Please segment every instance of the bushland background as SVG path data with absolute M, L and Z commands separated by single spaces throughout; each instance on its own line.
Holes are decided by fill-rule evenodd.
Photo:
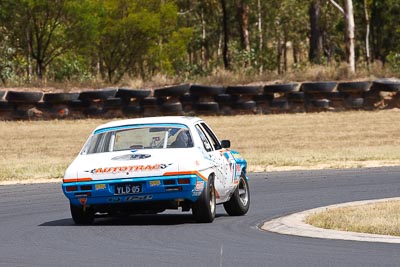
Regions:
M 5 88 L 38 89 L 46 92 L 101 88 L 112 86 L 141 89 L 171 84 L 192 83 L 226 85 L 273 82 L 324 80 L 369 80 L 386 77 L 397 78 L 400 71 L 400 2 L 396 0 L 268 0 L 106 0 L 1 0 L 0 8 L 0 86 Z M 352 166 L 357 167 L 384 164 L 395 164 L 399 161 L 397 110 L 391 112 L 330 114 L 307 114 L 222 118 L 209 118 L 221 137 L 232 139 L 234 146 L 248 158 L 253 171 L 279 167 L 319 166 L 334 167 Z M 83 141 L 94 127 L 104 121 L 91 120 L 87 121 L 18 122 L 0 122 L 0 130 L 3 140 L 1 147 L 2 179 L 16 179 L 31 176 L 48 178 L 62 176 L 62 172 L 78 151 Z M 354 54 L 348 49 L 353 42 Z
M 400 2 L 396 0 L 269 0 L 106 0 L 1 0 L 0 5 L 0 80 L 3 87 L 37 87 L 44 88 L 50 86 L 67 91 L 76 86 L 96 88 L 112 85 L 126 86 L 136 88 L 195 81 L 202 84 L 248 83 L 271 80 L 346 80 L 389 77 L 398 76 L 400 68 Z

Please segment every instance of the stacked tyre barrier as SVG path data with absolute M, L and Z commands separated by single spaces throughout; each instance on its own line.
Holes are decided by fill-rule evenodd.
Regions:
M 384 80 L 353 82 L 313 82 L 274 84 L 251 86 L 216 86 L 193 84 L 185 84 L 153 89 L 109 88 L 70 93 L 54 93 L 10 91 L 0 90 L 0 120 L 68 119 L 91 118 L 111 118 L 179 115 L 226 115 L 249 114 L 268 114 L 354 110 L 375 110 L 400 108 L 400 81 L 382 79 Z

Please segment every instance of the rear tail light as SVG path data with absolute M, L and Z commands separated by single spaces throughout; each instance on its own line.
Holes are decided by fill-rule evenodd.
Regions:
M 69 192 L 78 191 L 78 187 L 76 186 L 67 186 L 66 188 L 66 192 Z
M 190 184 L 190 179 L 188 178 L 181 178 L 183 179 L 178 179 L 178 184 Z
M 92 190 L 92 186 L 90 185 L 83 185 L 79 188 L 81 188 L 81 190 Z
M 174 185 L 175 184 L 175 180 L 165 180 L 163 181 L 164 185 Z

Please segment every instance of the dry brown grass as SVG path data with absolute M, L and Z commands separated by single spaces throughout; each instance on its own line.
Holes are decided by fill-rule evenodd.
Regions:
M 268 115 L 249 115 L 225 117 L 203 117 L 212 127 L 220 139 L 231 139 L 232 148 L 240 152 L 248 160 L 248 171 L 257 171 L 324 168 L 340 168 L 391 165 L 400 165 L 400 134 L 399 111 L 393 111 L 296 114 Z M 0 122 L 0 135 L 3 139 L 0 143 L 0 181 L 34 178 L 61 178 L 65 169 L 77 154 L 91 131 L 106 120 L 77 120 L 75 121 L 58 121 Z
M 230 139 L 233 148 L 239 151 L 249 161 L 249 171 L 262 171 L 286 169 L 319 168 L 336 168 L 365 167 L 377 165 L 400 165 L 400 123 L 398 123 L 399 111 L 384 112 L 356 112 L 301 114 L 288 114 L 265 116 L 210 117 L 206 119 L 221 139 Z
M 333 208 L 326 211 L 309 216 L 305 221 L 313 226 L 328 229 L 357 232 L 376 234 L 400 236 L 400 201 L 389 201 L 384 202 L 359 206 L 353 206 L 338 208 Z
M 83 120 L 79 121 L 48 121 L 0 122 L 0 135 L 2 139 L 0 146 L 0 181 L 36 178 L 58 178 L 62 176 L 66 168 L 80 150 L 81 147 L 92 130 L 103 121 L 95 120 Z

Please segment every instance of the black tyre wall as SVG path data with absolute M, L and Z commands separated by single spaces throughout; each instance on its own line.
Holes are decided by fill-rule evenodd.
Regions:
M 265 94 L 278 93 L 286 93 L 296 91 L 299 89 L 297 83 L 291 83 L 289 84 L 280 84 L 268 85 L 264 86 L 264 92 Z
M 344 82 L 338 84 L 337 89 L 339 92 L 348 93 L 360 93 L 368 91 L 370 88 L 372 83 L 370 82 Z
M 303 83 L 301 86 L 301 91 L 305 92 L 306 93 L 327 93 L 333 91 L 337 84 L 336 82 L 311 82 L 307 83 Z
M 105 99 L 115 97 L 117 90 L 118 89 L 100 89 L 102 90 L 85 91 L 81 92 L 79 96 L 79 99 L 82 100 L 86 100 Z
M 226 92 L 227 94 L 236 95 L 257 95 L 261 90 L 261 86 L 229 86 L 228 88 L 227 86 Z
M 6 98 L 10 103 L 20 103 L 33 104 L 38 102 L 42 99 L 43 95 L 43 92 L 26 92 L 12 91 L 8 91 Z
M 43 101 L 47 103 L 54 104 L 61 104 L 70 102 L 78 99 L 80 94 L 78 93 L 45 93 L 43 97 Z
M 156 89 L 154 92 L 154 96 L 157 97 L 179 96 L 181 96 L 189 92 L 190 84 L 182 84 L 184 85 L 180 85 L 172 86 L 164 88 Z
M 150 96 L 151 92 L 152 91 L 147 89 L 139 90 L 129 89 L 123 88 L 119 88 L 116 94 L 116 97 L 118 97 L 124 100 L 129 100 L 130 102 L 131 98 L 133 98 L 142 99 L 147 97 Z
M 225 92 L 225 88 L 221 86 L 211 86 L 195 85 L 191 85 L 190 90 L 190 95 L 195 96 L 213 96 L 217 95 L 222 94 Z

